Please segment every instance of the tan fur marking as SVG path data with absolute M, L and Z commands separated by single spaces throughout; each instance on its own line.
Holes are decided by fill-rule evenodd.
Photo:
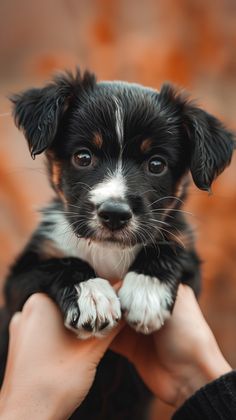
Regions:
M 175 196 L 178 198 L 180 198 L 185 190 L 189 182 L 189 178 L 188 174 L 184 174 L 176 185 L 175 192 Z
M 64 191 L 62 191 L 58 189 L 57 192 L 61 199 L 64 203 L 65 204 L 67 204 L 67 200 L 63 192 Z
M 59 187 L 61 176 L 61 168 L 59 164 L 55 162 L 53 162 L 51 167 L 52 179 L 53 185 L 57 188 Z
M 180 198 L 182 196 L 183 190 L 183 186 L 181 182 L 179 183 L 178 184 L 176 188 L 175 196 L 178 198 Z
M 66 205 L 67 202 L 66 197 L 65 197 L 63 192 L 60 188 L 61 174 L 61 167 L 59 163 L 57 162 L 51 162 L 51 177 L 52 183 L 54 187 L 61 199 Z
M 40 243 L 40 245 L 41 259 L 46 260 L 52 258 L 63 258 L 65 255 L 59 250 L 58 250 L 53 242 L 49 240 L 46 240 Z
M 149 148 L 150 149 L 152 142 L 152 140 L 150 139 L 145 139 L 141 144 L 140 149 L 142 153 L 144 153 L 148 152 Z
M 103 142 L 103 140 L 101 134 L 97 133 L 94 134 L 93 142 L 96 147 L 100 149 L 101 149 Z

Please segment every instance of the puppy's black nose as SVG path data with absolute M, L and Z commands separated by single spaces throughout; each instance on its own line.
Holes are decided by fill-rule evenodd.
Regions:
M 104 226 L 105 226 L 112 230 L 117 230 L 125 226 L 131 218 L 132 217 L 132 213 L 130 208 L 128 204 L 120 202 L 112 201 L 106 201 L 100 205 L 97 212 L 100 220 Z

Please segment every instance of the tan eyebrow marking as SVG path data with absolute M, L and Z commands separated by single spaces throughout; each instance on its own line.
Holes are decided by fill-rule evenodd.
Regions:
M 148 139 L 143 140 L 143 142 L 141 144 L 140 149 L 142 153 L 143 153 L 147 152 L 150 148 L 152 143 L 152 140 L 148 138 Z
M 101 149 L 103 142 L 103 141 L 102 137 L 100 133 L 96 133 L 95 132 L 94 137 L 92 141 L 95 146 L 100 149 Z

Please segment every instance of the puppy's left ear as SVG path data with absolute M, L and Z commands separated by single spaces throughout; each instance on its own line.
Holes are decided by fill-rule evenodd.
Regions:
M 15 122 L 18 128 L 22 129 L 27 140 L 32 157 L 43 152 L 45 149 L 49 148 L 55 139 L 60 121 L 75 97 L 85 90 L 93 87 L 96 81 L 93 74 L 86 72 L 82 75 L 78 68 L 74 76 L 70 71 L 54 77 L 52 82 L 41 88 L 35 88 L 27 90 L 17 95 L 12 95 L 10 98 L 13 104 L 13 114 Z
M 191 143 L 191 153 L 190 168 L 193 179 L 199 189 L 210 191 L 212 182 L 230 163 L 235 146 L 235 142 L 233 133 L 226 129 L 222 123 L 218 119 L 199 108 L 186 104 L 184 114 L 185 127 Z
M 164 110 L 183 130 L 183 135 L 187 136 L 190 148 L 190 170 L 194 181 L 199 189 L 210 191 L 211 185 L 214 180 L 225 168 L 230 163 L 236 143 L 234 134 L 225 128 L 223 124 L 216 118 L 195 105 L 193 102 L 189 101 L 186 95 L 179 92 L 171 84 L 165 84 L 161 90 L 159 100 L 162 105 Z

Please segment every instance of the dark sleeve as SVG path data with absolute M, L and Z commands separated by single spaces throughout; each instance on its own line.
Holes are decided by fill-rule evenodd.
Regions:
M 200 389 L 183 404 L 172 417 L 172 420 L 236 420 L 236 370 L 229 373 L 208 384 Z

